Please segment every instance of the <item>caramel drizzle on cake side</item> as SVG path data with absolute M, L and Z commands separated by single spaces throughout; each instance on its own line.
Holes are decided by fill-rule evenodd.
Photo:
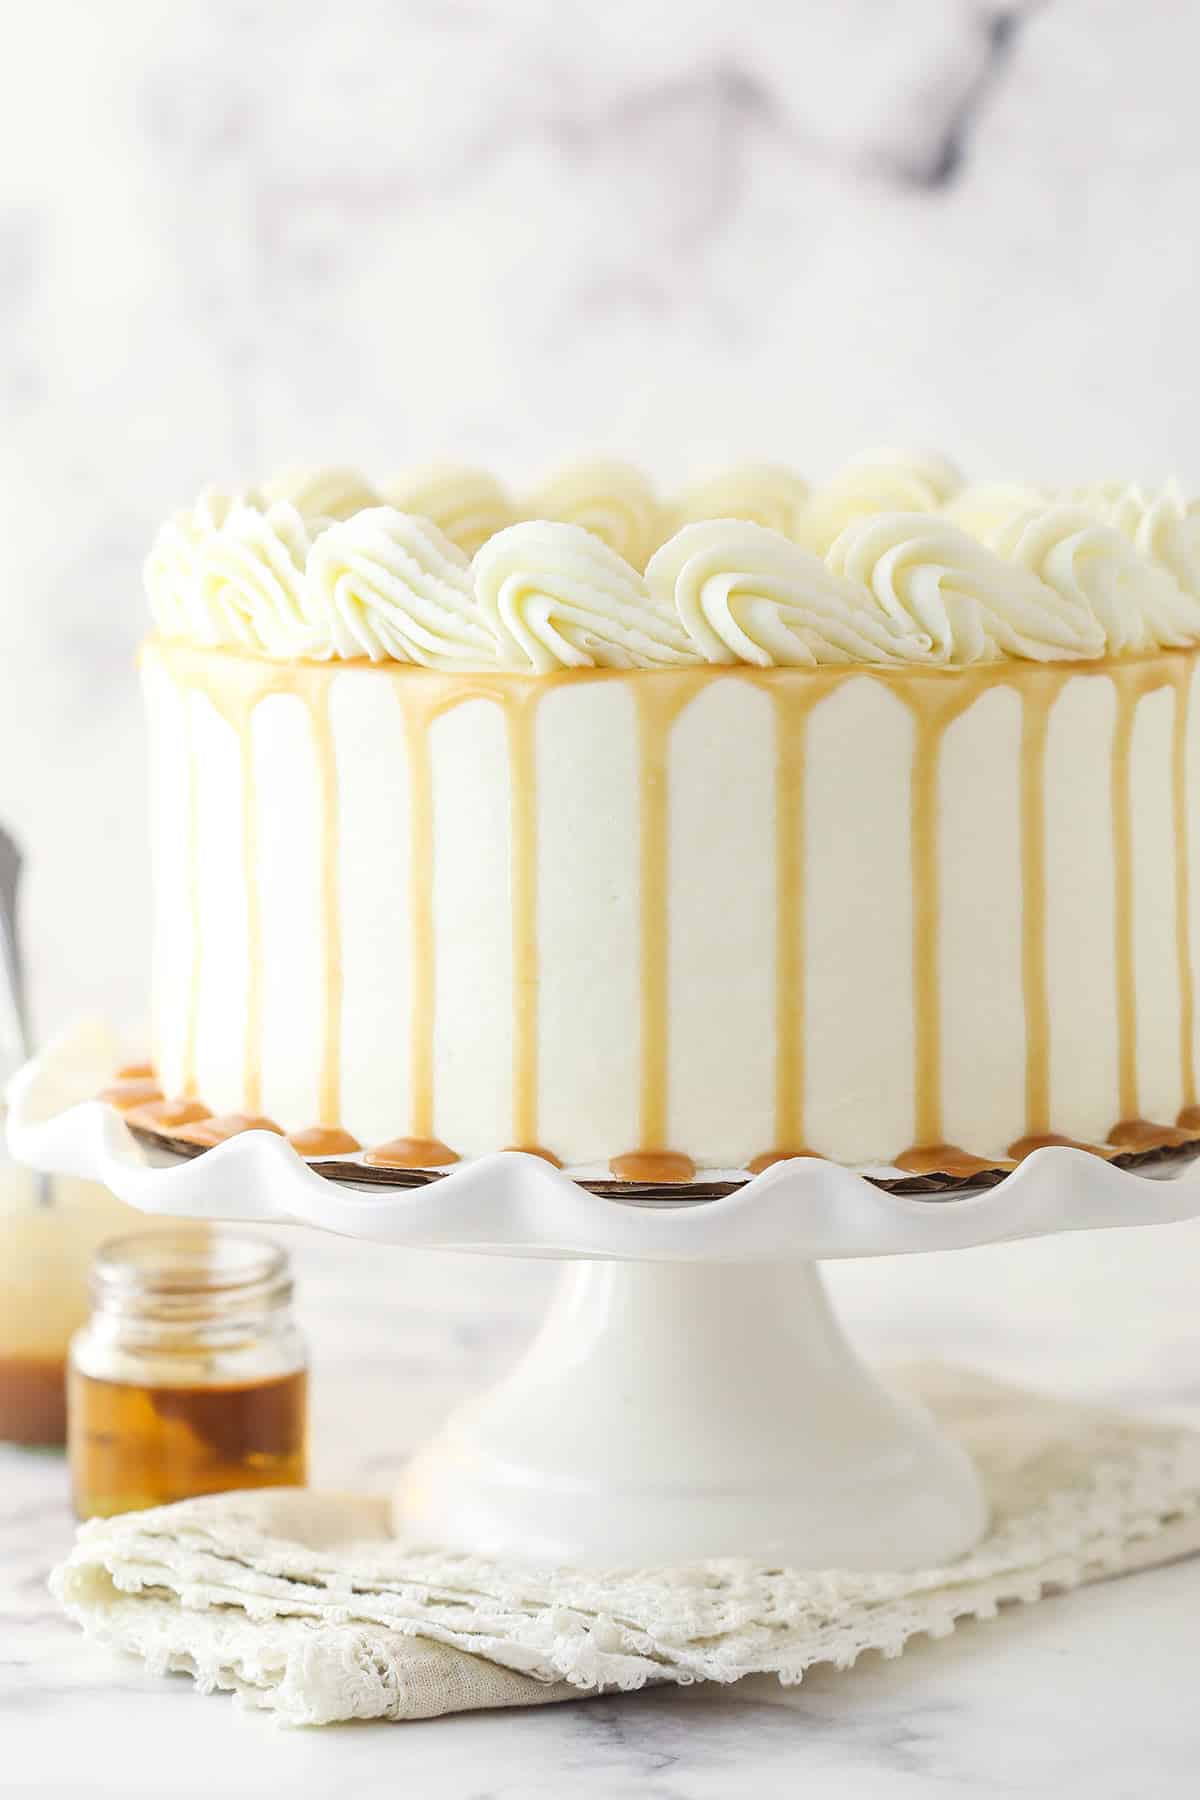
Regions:
M 642 673 L 634 689 L 639 731 L 640 1071 L 639 1094 L 639 1142 L 635 1149 L 616 1154 L 609 1163 L 613 1173 L 631 1179 L 686 1181 L 694 1171 L 691 1159 L 668 1144 L 670 1033 L 669 979 L 670 945 L 669 870 L 670 798 L 669 740 L 675 722 L 697 690 L 691 674 L 676 671 L 668 674 Z
M 1117 706 L 1112 745 L 1111 807 L 1114 872 L 1115 960 L 1118 1045 L 1118 1092 L 1119 1118 L 1124 1121 L 1138 1117 L 1136 985 L 1135 976 L 1133 826 L 1130 792 L 1130 766 L 1137 694 L 1128 682 L 1115 676 Z
M 1033 671 L 1023 689 L 1020 788 L 1020 838 L 1022 898 L 1022 979 L 1026 1026 L 1026 1138 L 1041 1137 L 1050 1131 L 1050 1015 L 1046 912 L 1046 807 L 1045 774 L 1050 715 L 1059 687 L 1052 674 Z
M 1022 704 L 1020 799 L 1022 910 L 1022 970 L 1026 1024 L 1026 1123 L 1021 1146 L 1050 1139 L 1053 1103 L 1050 1085 L 1051 1049 L 1046 902 L 1045 758 L 1051 711 L 1068 680 L 1092 677 L 1113 682 L 1117 700 L 1111 755 L 1119 1121 L 1107 1140 L 1113 1146 L 1142 1149 L 1180 1145 L 1191 1129 L 1140 1120 L 1138 1101 L 1137 1020 L 1134 913 L 1134 846 L 1130 778 L 1137 704 L 1146 695 L 1169 685 L 1175 693 L 1172 763 L 1176 882 L 1175 898 L 1183 1117 L 1194 1104 L 1194 981 L 1191 943 L 1187 742 L 1188 706 L 1196 659 L 1193 655 L 1168 652 L 1145 658 L 1041 667 L 1007 663 L 958 673 L 955 698 L 941 702 L 930 692 L 928 676 L 905 674 L 893 680 L 914 716 L 911 847 L 914 905 L 913 1012 L 916 1053 L 915 1142 L 895 1160 L 900 1167 L 925 1170 L 938 1161 L 945 1173 L 970 1153 L 943 1142 L 942 1116 L 940 818 L 938 791 L 946 731 L 990 687 L 1012 686 Z
M 1135 919 L 1135 840 L 1131 785 L 1131 766 L 1138 702 L 1166 685 L 1174 689 L 1174 719 L 1172 737 L 1172 814 L 1175 843 L 1176 950 L 1181 1011 L 1180 1026 L 1182 1107 L 1178 1117 L 1181 1123 L 1194 1105 L 1195 1085 L 1193 1041 L 1194 1003 L 1191 946 L 1187 746 L 1188 712 L 1193 673 L 1191 657 L 1166 657 L 1143 662 L 1115 663 L 1110 670 L 1118 701 L 1112 747 L 1112 820 L 1119 1063 L 1119 1120 L 1109 1135 L 1109 1144 L 1140 1150 L 1177 1145 L 1188 1140 L 1188 1130 L 1144 1119 L 1140 1116 Z
M 202 970 L 203 941 L 199 889 L 199 833 L 197 764 L 193 707 L 188 704 L 185 725 L 187 748 L 186 828 L 188 849 L 188 882 L 191 943 L 188 1010 L 181 1082 L 181 1096 L 188 1099 L 197 1098 L 197 1046 Z
M 776 1033 L 774 1147 L 754 1159 L 763 1165 L 802 1153 L 805 1139 L 806 1007 L 805 970 L 806 911 L 805 858 L 807 843 L 806 753 L 809 723 L 814 706 L 827 690 L 822 683 L 807 691 L 775 692 L 774 705 L 776 752 L 775 793 L 776 933 L 775 1029 Z
M 411 951 L 408 1094 L 397 1096 L 397 1123 L 412 1141 L 437 1141 L 435 1075 L 437 1029 L 434 808 L 431 737 L 438 718 L 475 699 L 498 705 L 504 717 L 509 781 L 512 991 L 511 1142 L 540 1155 L 540 1092 L 537 721 L 541 699 L 562 685 L 597 680 L 627 683 L 638 721 L 639 1018 L 638 1142 L 615 1151 L 613 1163 L 658 1158 L 666 1181 L 689 1178 L 686 1151 L 671 1147 L 670 828 L 672 731 L 687 706 L 714 680 L 737 679 L 769 695 L 773 707 L 775 773 L 774 1146 L 746 1145 L 746 1158 L 760 1167 L 787 1156 L 819 1153 L 806 1147 L 807 747 L 812 711 L 849 679 L 879 681 L 906 706 L 914 725 L 911 773 L 912 997 L 915 1078 L 913 1143 L 899 1155 L 924 1169 L 935 1151 L 982 1166 L 1000 1166 L 944 1142 L 942 1011 L 942 780 L 947 732 L 988 690 L 1008 686 L 1022 707 L 1019 782 L 1021 973 L 1025 1015 L 1025 1121 L 1013 1155 L 1054 1137 L 1047 918 L 1046 756 L 1053 710 L 1067 683 L 1084 678 L 1109 681 L 1117 697 L 1111 748 L 1111 803 L 1119 1087 L 1111 1142 L 1116 1148 L 1178 1142 L 1182 1130 L 1139 1118 L 1135 917 L 1135 831 L 1130 783 L 1138 704 L 1164 686 L 1174 690 L 1171 771 L 1175 856 L 1174 916 L 1179 995 L 1180 1128 L 1200 1132 L 1196 1094 L 1189 745 L 1195 653 L 1168 652 L 1137 659 L 1035 666 L 1010 662 L 951 672 L 870 668 L 568 671 L 535 679 L 491 674 L 445 676 L 397 664 L 372 671 L 394 685 L 406 742 L 409 850 L 407 921 Z M 337 750 L 329 708 L 331 683 L 345 664 L 273 663 L 233 652 L 212 653 L 159 642 L 151 652 L 183 695 L 203 694 L 239 735 L 248 973 L 244 1032 L 242 1109 L 257 1116 L 262 1106 L 263 928 L 253 714 L 271 693 L 298 696 L 309 715 L 314 758 L 320 874 L 322 1043 L 317 1126 L 337 1132 L 341 1122 L 342 974 Z M 199 809 L 194 708 L 187 707 L 185 820 L 190 889 L 190 994 L 182 1055 L 180 1095 L 196 1098 L 197 1026 L 206 952 L 199 884 Z
M 1173 816 L 1176 862 L 1176 933 L 1181 1003 L 1180 1022 L 1180 1049 L 1182 1076 L 1182 1109 L 1176 1124 L 1183 1124 L 1185 1116 L 1196 1106 L 1195 1031 L 1195 986 L 1192 950 L 1189 787 L 1187 759 L 1193 677 L 1190 661 L 1182 660 L 1173 670 L 1175 702 L 1172 757 Z
M 342 972 L 339 874 L 340 835 L 335 746 L 330 715 L 329 681 L 316 687 L 310 706 L 318 782 L 320 845 L 322 940 L 324 958 L 322 989 L 323 1041 L 319 1091 L 319 1124 L 328 1128 L 341 1124 L 341 1041 L 343 981 Z
M 912 952 L 915 1059 L 915 1149 L 943 1146 L 943 1079 L 941 948 L 941 828 L 939 785 L 942 748 L 948 726 L 975 702 L 974 682 L 945 691 L 939 687 L 901 680 L 897 690 L 908 706 L 915 724 L 911 776 L 910 848 L 913 904 L 913 939 Z
M 261 1113 L 261 1081 L 263 1006 L 263 945 L 258 844 L 258 798 L 254 772 L 254 736 L 252 726 L 252 712 L 249 708 L 240 723 L 239 738 L 244 870 L 247 934 L 247 987 L 243 1074 L 244 1101 L 247 1113 Z
M 409 856 L 410 982 L 411 990 L 409 1035 L 410 1137 L 433 1142 L 435 995 L 432 778 L 428 721 L 414 706 L 403 704 L 403 690 L 398 690 L 405 735 L 409 788 Z
M 536 688 L 531 683 L 515 695 L 505 707 L 510 783 L 511 889 L 512 901 L 512 1145 L 546 1156 L 550 1153 L 538 1151 L 539 1037 L 540 962 L 538 954 Z

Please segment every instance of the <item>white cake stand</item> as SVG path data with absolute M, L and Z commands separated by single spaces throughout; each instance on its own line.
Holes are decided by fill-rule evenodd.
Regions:
M 9 1142 L 15 1155 L 36 1169 L 99 1179 L 128 1204 L 152 1213 L 220 1220 L 299 1223 L 380 1244 L 565 1259 L 564 1282 L 534 1343 L 506 1378 L 460 1410 L 409 1463 L 394 1504 L 398 1528 L 431 1542 L 543 1563 L 651 1565 L 728 1554 L 802 1567 L 899 1568 L 942 1563 L 969 1549 L 986 1529 L 986 1509 L 973 1465 L 920 1408 L 888 1391 L 858 1357 L 834 1320 L 817 1267 L 819 1260 L 961 1248 L 1060 1231 L 1177 1221 L 1200 1214 L 1200 1174 L 1193 1165 L 1154 1180 L 1071 1149 L 1041 1149 L 997 1187 L 948 1200 L 888 1194 L 847 1168 L 810 1159 L 777 1165 L 721 1199 L 637 1206 L 597 1195 L 540 1159 L 510 1151 L 485 1157 L 419 1189 L 359 1188 L 323 1179 L 277 1135 L 249 1132 L 187 1162 L 144 1148 L 114 1109 L 85 1097 L 103 1086 L 116 1059 L 106 1035 L 89 1027 L 52 1046 L 9 1085 Z

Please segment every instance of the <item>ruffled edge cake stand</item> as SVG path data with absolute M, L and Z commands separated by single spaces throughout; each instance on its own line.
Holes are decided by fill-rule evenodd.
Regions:
M 732 1554 L 793 1566 L 897 1569 L 946 1562 L 970 1548 L 987 1528 L 986 1509 L 974 1466 L 919 1407 L 890 1393 L 859 1358 L 834 1319 L 817 1266 L 820 1260 L 963 1248 L 1062 1231 L 1173 1222 L 1200 1215 L 1200 1168 L 1160 1165 L 1153 1179 L 1066 1147 L 1041 1148 L 992 1188 L 924 1199 L 884 1190 L 849 1168 L 809 1158 L 778 1164 L 717 1198 L 704 1198 L 704 1180 L 647 1206 L 593 1191 L 538 1157 L 506 1151 L 463 1164 L 423 1186 L 331 1182 L 274 1133 L 249 1131 L 188 1160 L 140 1141 L 114 1108 L 94 1099 L 117 1060 L 108 1034 L 88 1026 L 61 1037 L 10 1082 L 8 1135 L 13 1154 L 37 1170 L 100 1180 L 127 1204 L 150 1213 L 239 1222 L 296 1223 L 385 1245 L 563 1259 L 569 1265 L 542 1329 L 512 1372 L 457 1412 L 408 1463 L 394 1503 L 397 1528 L 424 1541 L 539 1563 L 647 1565 Z

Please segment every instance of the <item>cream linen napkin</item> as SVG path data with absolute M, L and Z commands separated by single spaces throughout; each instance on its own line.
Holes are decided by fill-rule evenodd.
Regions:
M 658 1682 L 730 1681 L 764 1671 L 794 1684 L 817 1662 L 847 1667 L 868 1648 L 895 1657 L 913 1634 L 947 1635 L 961 1618 L 990 1618 L 1002 1605 L 1169 1560 L 1200 1548 L 1200 1435 L 1009 1387 L 960 1369 L 928 1365 L 899 1377 L 975 1456 L 990 1497 L 992 1530 L 975 1552 L 947 1567 L 895 1574 L 784 1570 L 728 1558 L 670 1569 L 599 1572 L 535 1569 L 391 1539 L 385 1499 L 287 1489 L 213 1496 L 83 1526 L 69 1559 L 52 1575 L 52 1590 L 89 1635 L 141 1657 L 156 1671 L 188 1671 L 203 1690 L 224 1689 L 292 1724 L 320 1724 L 353 1718 L 412 1719 L 474 1708 L 542 1703 Z

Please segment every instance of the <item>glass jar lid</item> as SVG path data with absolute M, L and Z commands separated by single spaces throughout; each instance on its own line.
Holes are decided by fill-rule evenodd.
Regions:
M 94 1312 L 168 1324 L 235 1319 L 246 1320 L 289 1304 L 293 1287 L 287 1253 L 266 1239 L 217 1227 L 191 1224 L 118 1238 L 102 1245 L 92 1265 L 91 1288 Z

